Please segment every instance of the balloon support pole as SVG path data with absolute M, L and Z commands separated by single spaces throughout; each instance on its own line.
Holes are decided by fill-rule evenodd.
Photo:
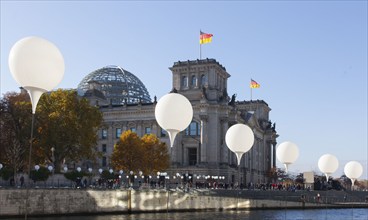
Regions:
M 32 112 L 34 115 L 36 111 L 36 107 L 40 98 L 44 92 L 48 92 L 46 90 L 39 88 L 28 86 L 24 87 L 24 89 L 26 89 L 30 97 L 32 105 Z
M 287 163 L 284 164 L 285 170 L 285 172 L 288 173 L 288 168 L 289 164 Z
M 240 175 L 240 171 L 241 167 L 240 169 L 240 164 L 242 156 L 244 153 L 238 152 L 236 153 L 238 164 L 238 187 L 240 190 L 241 179 Z
M 178 131 L 177 130 L 173 130 L 169 129 L 171 130 L 168 129 L 167 131 L 169 135 L 170 142 L 170 146 L 171 148 L 173 147 L 176 136 L 178 133 Z
M 329 180 L 329 174 L 325 174 L 326 178 L 327 183 Z

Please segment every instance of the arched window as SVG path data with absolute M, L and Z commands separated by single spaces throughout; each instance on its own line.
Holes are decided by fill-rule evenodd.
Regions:
M 189 136 L 199 136 L 200 134 L 200 124 L 194 121 L 193 120 L 185 131 L 185 134 Z
M 197 87 L 197 80 L 196 76 L 193 75 L 191 79 L 191 86 L 195 87 L 196 85 Z
M 187 76 L 183 76 L 182 79 L 182 83 L 181 81 L 182 87 L 186 88 L 184 87 L 188 87 L 188 77 Z
M 207 84 L 207 79 L 206 75 L 202 75 L 201 78 L 201 86 L 203 86 Z

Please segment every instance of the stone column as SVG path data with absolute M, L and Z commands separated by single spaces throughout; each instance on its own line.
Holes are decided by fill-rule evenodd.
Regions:
M 220 134 L 223 139 L 222 140 L 220 152 L 220 163 L 228 163 L 228 153 L 229 151 L 225 141 L 225 135 L 228 129 L 228 121 L 224 118 L 222 118 L 221 121 L 222 130 Z
M 138 136 L 142 137 L 144 133 L 142 129 L 144 129 L 142 127 L 143 121 L 137 121 L 137 129 L 136 127 L 137 131 L 136 131 Z
M 207 163 L 207 138 L 208 140 L 207 133 L 208 132 L 207 123 L 208 117 L 204 115 L 202 115 L 200 116 L 201 122 L 201 135 L 200 140 L 201 144 L 200 155 L 200 159 L 201 163 Z
M 275 168 L 276 166 L 276 146 L 277 142 L 273 142 L 272 145 L 272 149 L 273 147 L 272 152 L 272 167 Z

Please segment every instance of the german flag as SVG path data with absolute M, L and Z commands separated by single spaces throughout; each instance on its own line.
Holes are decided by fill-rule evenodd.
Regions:
M 251 89 L 256 88 L 260 88 L 260 84 L 258 84 L 255 80 L 251 79 L 250 86 L 250 88 L 253 88 Z
M 212 36 L 214 35 L 206 33 L 205 33 L 201 31 L 200 32 L 200 44 L 204 44 L 209 43 L 212 41 Z

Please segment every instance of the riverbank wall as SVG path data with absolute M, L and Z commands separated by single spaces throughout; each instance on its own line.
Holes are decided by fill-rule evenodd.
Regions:
M 28 193 L 29 197 L 27 202 L 27 189 L 0 189 L 0 218 L 20 216 L 24 216 L 26 211 L 29 216 L 58 215 L 66 215 L 116 213 L 157 212 L 189 211 L 200 210 L 262 209 L 284 209 L 329 208 L 349 208 L 368 207 L 368 203 L 364 200 L 368 196 L 368 192 L 362 192 L 356 195 L 350 194 L 348 200 L 345 194 L 338 192 L 329 192 L 321 193 L 321 199 L 316 197 L 317 192 L 308 192 L 304 191 L 298 192 L 259 191 L 237 190 L 192 190 L 189 192 L 177 190 L 101 190 L 85 189 L 81 190 L 71 189 L 29 189 Z M 350 199 L 353 198 L 354 202 Z

